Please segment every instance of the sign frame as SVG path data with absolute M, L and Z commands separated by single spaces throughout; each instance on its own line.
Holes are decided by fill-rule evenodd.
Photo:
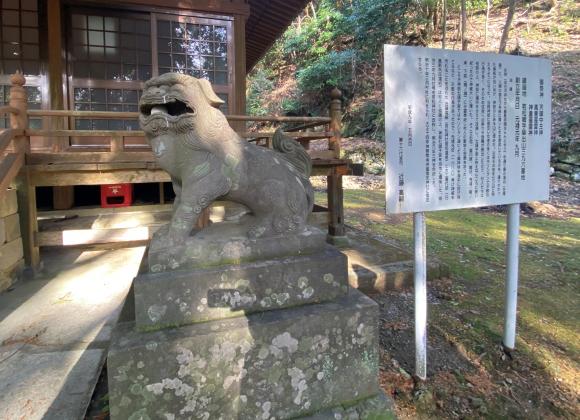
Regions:
M 549 195 L 551 118 L 551 61 L 546 59 L 510 56 L 490 53 L 455 51 L 403 46 L 384 45 L 385 116 L 386 170 L 386 213 L 413 213 L 414 259 L 415 376 L 422 381 L 427 378 L 427 282 L 426 228 L 425 211 L 432 211 L 508 204 L 506 234 L 506 282 L 505 291 L 503 347 L 507 353 L 515 349 L 519 255 L 520 202 L 547 200 Z M 465 132 L 459 137 L 458 119 L 464 117 L 468 109 L 472 110 L 472 116 L 485 123 L 477 125 L 475 137 L 501 147 L 495 150 L 496 154 L 474 153 L 471 157 L 481 157 L 487 164 L 491 155 L 495 164 L 501 161 L 504 165 L 498 180 L 496 172 L 491 181 L 502 194 L 489 199 L 488 180 L 471 176 L 468 185 L 456 185 L 456 189 L 468 187 L 470 200 L 448 200 L 448 195 L 443 203 L 412 201 L 411 206 L 404 205 L 404 187 L 406 174 L 403 170 L 405 154 L 413 156 L 412 145 L 419 143 L 418 149 L 429 150 L 431 138 L 437 141 L 437 160 L 441 161 L 441 128 L 444 128 L 443 138 L 465 143 Z M 437 63 L 430 69 L 440 69 L 440 62 L 448 64 L 455 57 L 469 67 L 467 74 L 472 75 L 475 61 L 482 58 L 479 72 L 487 73 L 486 87 L 491 87 L 490 74 L 495 76 L 492 89 L 484 93 L 482 89 L 468 102 L 463 102 L 463 114 L 457 113 L 461 99 L 456 90 L 451 92 L 457 103 L 455 108 L 449 105 L 449 75 L 440 71 L 430 77 L 435 87 L 429 92 L 427 76 L 423 80 L 424 92 L 431 93 L 431 102 L 423 96 L 423 108 L 420 103 L 417 110 L 401 101 L 397 107 L 390 102 L 391 97 L 409 96 L 422 97 L 416 86 L 417 75 L 413 76 L 409 70 L 401 71 L 403 61 L 397 54 L 401 50 L 402 56 L 414 58 L 427 52 Z M 426 152 L 426 168 L 422 173 L 418 171 L 425 183 L 411 172 L 411 190 L 422 194 L 424 198 L 429 198 L 431 193 L 438 193 L 439 202 L 443 196 L 440 180 L 445 179 L 445 187 L 450 184 L 443 174 L 458 173 L 467 162 L 466 158 L 453 160 L 456 166 L 451 169 L 447 161 L 436 177 L 439 182 L 435 191 L 431 191 L 433 174 L 428 176 L 433 160 Z M 488 116 L 473 112 L 473 100 L 483 105 L 482 110 L 489 111 L 489 102 L 503 101 L 502 113 L 494 111 L 495 122 L 490 125 Z M 425 123 L 422 143 L 413 138 L 413 113 L 433 117 Z M 532 103 L 528 110 L 527 78 L 537 80 L 541 103 Z M 522 157 L 522 151 L 528 154 L 528 134 L 536 137 L 530 159 L 536 168 L 527 178 L 526 155 Z M 508 77 L 506 62 L 515 68 L 523 65 L 525 76 Z M 507 185 L 500 183 L 518 172 L 516 157 L 520 159 L 520 180 Z M 406 77 L 415 77 L 415 85 L 402 84 L 396 74 Z M 454 135 L 449 135 L 449 117 L 455 118 Z M 444 105 L 435 106 L 436 99 L 440 99 L 442 90 L 446 91 Z M 398 123 L 407 106 L 407 127 Z M 488 172 L 493 172 L 472 159 L 469 163 Z M 435 137 L 428 135 L 428 124 L 437 128 Z M 497 70 L 501 66 L 503 78 L 498 87 Z M 405 129 L 408 133 L 407 140 L 410 150 L 404 151 Z M 468 93 L 472 96 L 473 79 L 467 85 Z M 484 191 L 473 188 L 474 183 L 485 186 Z M 526 95 L 522 93 L 522 81 L 526 79 Z M 435 117 L 440 119 L 444 114 L 447 124 L 441 124 Z M 470 125 L 461 127 L 473 130 L 474 126 L 470 119 Z M 395 77 L 391 78 L 389 72 L 394 69 Z M 448 147 L 445 152 L 446 160 L 450 153 Z M 507 151 L 515 153 L 508 158 Z M 543 122 L 542 131 L 537 127 Z M 532 64 L 538 65 L 534 72 Z M 526 99 L 525 107 L 521 97 Z

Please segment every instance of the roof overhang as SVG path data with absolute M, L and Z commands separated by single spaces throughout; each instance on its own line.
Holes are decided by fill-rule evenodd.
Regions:
M 245 32 L 246 44 L 246 71 L 249 72 L 271 47 L 279 36 L 280 37 L 291 23 L 308 4 L 308 0 L 249 0 L 250 8 L 250 14 L 247 19 Z

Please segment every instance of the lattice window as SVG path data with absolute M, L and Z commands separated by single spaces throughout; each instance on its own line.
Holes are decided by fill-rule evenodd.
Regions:
M 200 78 L 206 78 L 214 85 L 228 85 L 228 26 L 191 23 L 182 18 L 178 20 L 157 20 L 157 38 L 159 73 L 176 72 L 188 74 Z
M 69 100 L 75 110 L 111 111 L 138 111 L 138 101 L 143 82 L 155 75 L 173 71 L 208 79 L 213 85 L 217 95 L 226 102 L 220 109 L 227 114 L 230 108 L 228 102 L 233 90 L 231 61 L 233 54 L 232 21 L 189 16 L 170 15 L 163 13 L 131 12 L 82 9 L 72 9 L 68 19 L 67 49 L 70 60 L 68 70 L 72 81 L 69 92 Z M 74 123 L 75 129 L 92 130 L 139 130 L 138 122 L 134 120 L 82 119 L 75 118 Z M 103 147 L 107 142 L 94 138 L 71 139 L 72 146 Z M 145 146 L 134 142 L 131 146 Z M 152 37 L 152 28 L 157 32 Z
M 149 18 L 139 19 L 141 18 L 72 14 L 72 36 L 73 76 L 77 78 L 85 78 L 122 81 L 147 80 L 152 77 L 150 22 Z
M 0 0 L 0 11 L 2 27 L 0 33 L 0 74 L 8 75 L 20 70 L 26 75 L 39 75 L 39 45 L 38 12 L 37 0 Z
M 42 97 L 38 77 L 40 64 L 38 18 L 38 9 L 37 0 L 0 0 L 0 104 L 8 104 L 10 87 L 9 77 L 18 70 L 27 76 L 28 109 L 40 109 L 42 105 Z M 38 118 L 29 120 L 29 126 L 33 128 L 41 128 L 42 120 Z M 10 127 L 9 118 L 0 118 L 0 128 Z
M 104 111 L 127 112 L 136 112 L 138 109 L 138 103 L 140 95 L 139 90 L 127 89 L 87 88 L 74 88 L 75 110 L 84 111 Z M 75 123 L 76 129 L 87 130 L 139 130 L 139 126 L 138 121 L 134 120 L 80 119 L 76 119 Z

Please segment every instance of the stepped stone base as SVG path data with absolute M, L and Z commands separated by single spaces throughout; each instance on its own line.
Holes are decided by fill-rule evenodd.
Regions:
M 330 300 L 346 295 L 348 289 L 347 266 L 347 257 L 330 246 L 326 246 L 322 251 L 311 255 L 298 256 L 212 268 L 158 273 L 142 273 L 134 281 L 135 295 L 136 325 L 138 330 L 151 330 L 188 324 L 216 319 L 229 318 L 261 311 L 285 308 Z
M 337 418 L 335 414 L 359 415 L 351 418 L 386 419 L 390 412 L 375 401 L 362 401 L 380 395 L 378 384 L 378 355 L 377 304 L 352 288 L 347 295 L 330 302 L 259 313 L 231 319 L 225 319 L 151 332 L 136 332 L 134 322 L 122 323 L 114 335 L 108 359 L 110 407 L 112 419 L 159 418 L 234 419 L 285 419 L 299 417 L 318 419 Z
M 183 245 L 165 248 L 163 240 L 153 240 L 149 249 L 149 270 L 154 273 L 169 271 L 214 267 L 230 264 L 237 264 L 296 255 L 306 255 L 318 252 L 324 249 L 326 242 L 326 234 L 316 227 L 308 226 L 301 233 L 286 233 L 270 237 L 248 238 L 248 230 L 252 227 L 253 217 L 246 215 L 237 223 L 221 222 L 207 227 L 187 239 Z M 164 227 L 159 230 L 157 234 L 162 235 Z

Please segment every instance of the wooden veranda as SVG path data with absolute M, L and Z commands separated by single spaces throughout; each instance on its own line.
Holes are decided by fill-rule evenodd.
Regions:
M 105 184 L 166 182 L 170 180 L 168 174 L 157 166 L 151 151 L 145 144 L 137 146 L 126 141 L 127 138 L 144 137 L 143 132 L 131 130 L 106 130 L 34 129 L 29 126 L 29 118 L 42 118 L 48 121 L 47 127 L 64 127 L 73 119 L 137 119 L 139 114 L 135 112 L 84 111 L 40 109 L 34 110 L 28 109 L 25 79 L 19 72 L 11 76 L 10 101 L 8 106 L 0 107 L 0 115 L 9 115 L 10 127 L 0 132 L 0 150 L 3 156 L 0 166 L 0 194 L 13 183 L 17 189 L 25 260 L 28 266 L 35 267 L 39 265 L 39 247 L 54 244 L 43 242 L 43 236 L 39 235 L 36 196 L 37 187 L 59 187 L 77 185 L 100 185 Z M 267 116 L 255 117 L 240 115 L 227 115 L 228 120 L 245 126 L 247 122 L 267 122 L 272 126 L 284 124 L 293 126 L 284 132 L 298 141 L 308 150 L 310 140 L 327 139 L 328 150 L 308 151 L 313 160 L 313 176 L 326 176 L 328 183 L 329 235 L 337 237 L 344 236 L 342 184 L 342 177 L 350 172 L 349 161 L 340 158 L 341 127 L 341 105 L 340 92 L 336 88 L 331 95 L 329 116 L 311 117 Z M 244 129 L 237 132 L 240 136 L 268 148 L 274 131 L 248 131 Z M 107 139 L 108 144 L 99 148 L 71 146 L 71 139 L 84 137 Z M 40 137 L 54 146 L 43 152 L 31 150 L 31 137 Z M 113 232 L 100 238 L 101 243 L 114 242 L 116 236 Z

